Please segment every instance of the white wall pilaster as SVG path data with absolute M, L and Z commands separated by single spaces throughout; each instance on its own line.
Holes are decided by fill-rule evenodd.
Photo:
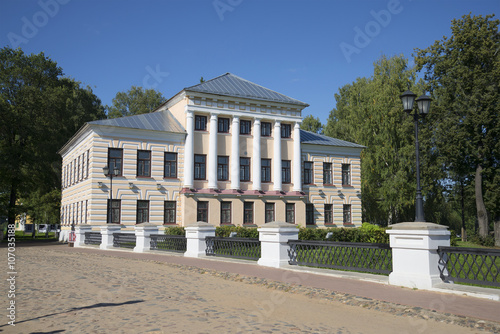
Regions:
M 186 130 L 187 134 L 186 139 L 184 154 L 184 188 L 194 188 L 194 126 L 194 115 L 193 111 L 186 110 Z

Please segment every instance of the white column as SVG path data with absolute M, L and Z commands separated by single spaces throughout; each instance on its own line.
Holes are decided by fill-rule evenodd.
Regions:
M 187 134 L 186 139 L 184 154 L 184 188 L 194 188 L 194 126 L 194 118 L 193 111 L 186 110 L 186 130 Z
M 386 231 L 390 236 L 390 244 L 392 251 L 393 270 L 389 276 L 389 284 L 394 285 L 422 289 L 430 289 L 436 284 L 442 282 L 438 267 L 439 256 L 437 250 L 439 246 L 450 246 L 450 234 L 446 226 L 430 223 L 410 222 L 392 225 L 392 229 Z
M 158 226 L 154 224 L 148 223 L 142 223 L 134 226 L 136 238 L 136 245 L 133 250 L 135 252 L 144 252 L 150 250 L 151 234 L 158 234 Z
M 290 240 L 298 240 L 298 229 L 295 225 L 284 222 L 278 221 L 265 224 L 258 228 L 259 235 L 259 239 L 261 243 L 261 256 L 258 261 L 258 265 L 278 268 L 288 264 L 289 259 L 288 252 L 289 247 L 288 242 Z
M 231 171 L 230 175 L 231 181 L 231 189 L 236 190 L 240 190 L 240 163 L 239 140 L 240 122 L 239 117 L 233 117 L 232 126 L 231 158 L 230 165 Z
M 112 249 L 113 247 L 113 233 L 119 233 L 122 227 L 121 225 L 115 224 L 106 224 L 108 225 L 104 225 L 100 226 L 101 230 L 101 234 L 102 240 L 101 239 L 100 249 Z
M 274 169 L 274 178 L 273 182 L 275 191 L 282 191 L 282 166 L 281 143 L 281 132 L 280 121 L 275 121 L 273 139 L 274 137 L 274 161 L 273 165 Z
M 85 244 L 85 232 L 91 232 L 92 230 L 92 226 L 88 225 L 77 225 L 75 226 L 75 230 L 76 238 L 74 243 L 74 247 L 83 247 Z
M 211 114 L 210 121 L 209 145 L 208 168 L 208 189 L 217 189 L 217 141 L 218 119 L 217 114 Z
M 187 243 L 186 246 L 186 251 L 183 256 L 190 257 L 201 257 L 205 256 L 206 244 L 205 238 L 208 236 L 215 236 L 215 227 L 205 222 L 199 222 L 192 224 L 185 227 Z
M 293 190 L 298 192 L 302 192 L 301 167 L 301 155 L 300 132 L 300 125 L 297 121 L 294 126 L 293 147 L 293 153 L 294 151 L 293 158 L 293 184 L 294 182 Z
M 253 160 L 252 167 L 253 165 L 252 178 L 253 182 L 252 189 L 256 191 L 262 191 L 261 182 L 261 120 L 256 118 L 254 121 L 253 138 Z

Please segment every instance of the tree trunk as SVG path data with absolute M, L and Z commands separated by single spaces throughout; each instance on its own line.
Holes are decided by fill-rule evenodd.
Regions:
M 488 234 L 488 220 L 487 213 L 483 198 L 482 187 L 482 167 L 479 163 L 476 168 L 475 181 L 475 194 L 476 202 L 477 216 L 479 231 L 479 235 L 482 237 L 486 237 Z
M 464 182 L 462 178 L 460 182 L 461 190 L 461 218 L 462 222 L 461 229 L 461 237 L 462 241 L 466 242 L 467 240 L 467 235 L 465 223 L 465 213 L 464 194 Z
M 8 224 L 10 225 L 14 225 L 15 223 L 16 215 L 16 211 L 17 193 L 17 189 L 16 184 L 14 180 L 12 180 L 11 185 L 10 195 L 8 207 Z
M 498 216 L 495 218 L 494 225 L 494 230 L 495 246 L 500 247 L 500 216 Z

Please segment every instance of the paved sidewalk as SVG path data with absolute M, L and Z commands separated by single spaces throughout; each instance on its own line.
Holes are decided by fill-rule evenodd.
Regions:
M 281 269 L 263 267 L 258 265 L 253 261 L 242 261 L 230 259 L 208 257 L 204 258 L 188 258 L 178 254 L 167 252 L 134 253 L 130 251 L 105 251 L 95 248 L 69 248 L 65 251 L 88 253 L 106 254 L 118 257 L 149 260 L 173 264 L 191 266 L 241 275 L 260 278 L 290 284 L 297 284 L 303 286 L 328 290 L 360 297 L 426 309 L 438 312 L 492 321 L 500 323 L 500 302 L 493 300 L 464 295 L 468 291 L 472 294 L 479 290 L 485 290 L 487 295 L 499 299 L 500 289 L 480 289 L 457 285 L 455 287 L 457 293 L 446 293 L 444 288 L 435 291 L 417 290 L 388 285 L 386 276 L 342 272 L 322 269 L 316 270 L 309 268 L 300 269 L 296 265 Z

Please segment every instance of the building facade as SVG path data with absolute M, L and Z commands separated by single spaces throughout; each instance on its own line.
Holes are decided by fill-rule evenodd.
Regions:
M 301 130 L 302 111 L 307 104 L 227 73 L 216 78 L 182 90 L 152 113 L 86 123 L 61 149 L 62 169 L 61 238 L 65 239 L 72 224 L 103 225 L 109 223 L 128 225 L 149 222 L 160 226 L 185 225 L 198 221 L 205 221 L 213 225 L 231 225 L 258 226 L 271 221 L 280 220 L 303 226 L 319 227 L 330 226 L 361 226 L 361 195 L 360 154 L 363 146 Z M 108 167 L 108 175 L 103 174 L 103 167 Z

